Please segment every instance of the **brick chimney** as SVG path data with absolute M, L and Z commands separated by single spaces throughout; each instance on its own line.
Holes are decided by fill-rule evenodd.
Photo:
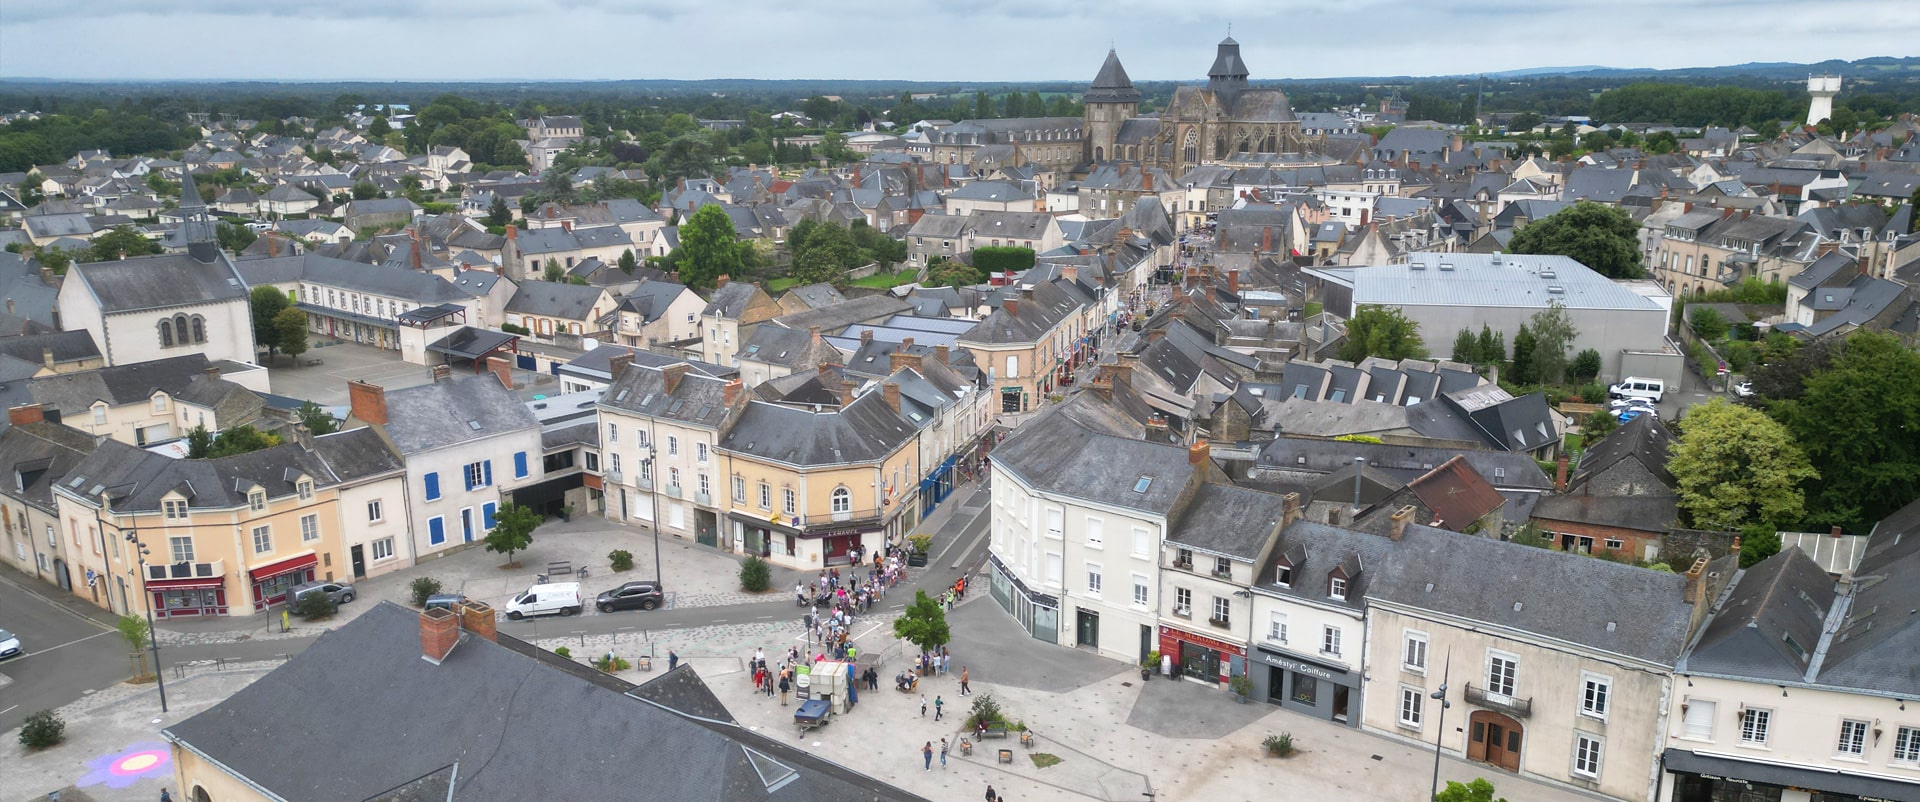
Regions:
M 410 264 L 411 268 L 417 271 L 423 269 L 423 265 L 421 249 L 421 244 L 417 229 L 413 232 L 413 236 L 410 245 Z
M 723 405 L 727 408 L 732 408 L 740 398 L 744 384 L 740 379 L 735 379 L 727 382 L 723 387 Z
M 725 286 L 730 282 L 730 274 L 721 274 L 715 277 L 715 286 L 716 290 Z
M 385 425 L 388 421 L 383 387 L 354 379 L 348 383 L 351 416 L 370 424 Z
M 899 413 L 901 408 L 901 401 L 900 396 L 901 388 L 899 384 L 895 382 L 887 382 L 882 386 L 883 396 L 887 404 L 894 412 Z
M 665 367 L 662 371 L 665 391 L 670 394 L 675 392 L 680 382 L 689 371 L 691 366 L 686 363 L 678 363 Z
M 279 238 L 273 233 L 269 232 L 267 236 L 267 244 L 270 257 L 278 257 L 279 253 Z
M 510 224 L 505 227 L 505 236 L 507 240 L 516 240 L 517 236 L 517 226 Z
M 43 406 L 37 404 L 28 404 L 8 408 L 8 415 L 9 423 L 15 426 L 39 422 L 45 419 Z
M 950 346 L 945 344 L 935 345 L 934 350 L 939 363 L 943 365 L 950 365 Z
M 1019 314 L 1019 299 L 1016 297 L 1009 297 L 1003 301 L 1002 307 L 1008 315 L 1010 317 L 1018 318 Z
M 440 664 L 451 652 L 458 643 L 460 630 L 460 617 L 454 611 L 443 608 L 433 608 L 422 611 L 420 615 L 420 635 L 422 647 L 423 659 L 436 665 Z
M 1070 282 L 1078 282 L 1078 266 L 1069 264 L 1061 266 L 1061 274 L 1062 278 Z
M 431 371 L 432 382 L 436 384 L 450 380 L 452 375 L 451 366 L 446 364 L 441 364 L 432 366 Z
M 1412 521 L 1416 513 L 1416 508 L 1411 505 L 1407 505 L 1394 512 L 1390 517 L 1389 539 L 1396 542 L 1400 541 L 1404 536 L 1407 525 Z
M 1700 610 L 1705 598 L 1705 590 L 1704 573 L 1709 561 L 1705 556 L 1696 558 L 1692 565 L 1684 574 L 1685 580 L 1684 589 L 1686 600 L 1696 606 L 1696 611 Z
M 843 374 L 839 380 L 839 386 L 840 403 L 842 407 L 849 406 L 853 403 L 855 386 L 852 382 L 847 380 Z M 827 377 L 823 376 L 823 380 Z
M 1327 517 L 1327 524 L 1334 526 L 1342 526 L 1342 521 L 1344 509 L 1336 506 L 1328 510 Z
M 1273 231 L 1272 227 L 1265 227 L 1263 230 L 1261 245 L 1261 253 L 1267 253 L 1273 250 L 1272 240 L 1273 236 Z
M 873 338 L 873 332 L 870 328 L 862 331 L 860 335 L 860 341 L 863 346 L 872 342 Z
M 809 327 L 810 342 L 817 347 L 822 341 L 821 328 L 817 325 Z
M 512 375 L 513 364 L 509 358 L 495 353 L 487 358 L 487 367 L 506 389 L 514 390 L 514 383 Z
M 1156 443 L 1164 442 L 1169 431 L 1165 418 L 1156 413 L 1150 416 L 1145 427 L 1147 441 Z
M 1240 278 L 1240 272 L 1237 268 L 1227 271 L 1228 285 L 1228 292 L 1237 296 L 1239 294 Z
M 622 352 L 609 359 L 609 374 L 612 380 L 617 381 L 631 366 L 634 359 L 633 352 L 622 349 Z
M 497 641 L 497 619 L 494 609 L 486 603 L 473 600 L 465 600 L 459 606 L 459 620 L 460 628 L 489 641 Z
M 1563 452 L 1556 457 L 1555 488 L 1556 492 L 1566 493 L 1568 484 L 1569 456 Z
M 913 368 L 916 372 L 920 372 L 923 362 L 923 355 L 907 352 L 907 345 L 904 343 L 890 354 L 889 372 L 896 372 L 905 367 Z
M 1838 525 L 1832 525 L 1829 537 L 1836 538 L 1842 537 L 1843 533 L 1842 527 Z
M 1301 495 L 1297 492 L 1291 492 L 1283 495 L 1283 514 L 1282 529 L 1286 528 L 1301 519 L 1303 514 L 1301 502 Z
M 1188 447 L 1188 461 L 1190 466 L 1201 467 L 1210 460 L 1210 446 L 1208 440 L 1200 439 Z

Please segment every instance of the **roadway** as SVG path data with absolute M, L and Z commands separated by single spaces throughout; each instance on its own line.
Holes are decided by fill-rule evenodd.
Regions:
M 130 677 L 133 671 L 126 643 L 112 627 L 113 616 L 103 611 L 87 612 L 85 602 L 74 600 L 70 605 L 30 589 L 44 583 L 10 568 L 0 568 L 0 629 L 9 630 L 21 639 L 24 655 L 0 662 L 0 733 L 19 727 L 30 714 L 70 703 L 98 690 L 108 688 Z M 62 593 L 56 588 L 46 586 L 54 594 Z

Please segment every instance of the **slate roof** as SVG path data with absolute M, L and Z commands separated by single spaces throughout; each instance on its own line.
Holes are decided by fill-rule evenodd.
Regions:
M 251 489 L 259 486 L 271 499 L 295 494 L 298 477 L 305 474 L 318 486 L 334 484 L 335 476 L 322 459 L 293 442 L 239 455 L 212 459 L 179 459 L 150 452 L 108 439 L 69 473 L 60 486 L 86 498 L 106 497 L 117 511 L 157 511 L 164 496 L 177 490 L 195 507 L 230 508 L 245 504 Z
M 77 418 L 97 401 L 104 401 L 110 406 L 148 403 L 155 392 L 165 392 L 171 396 L 183 392 L 195 377 L 202 375 L 211 364 L 204 354 L 195 353 L 176 357 L 105 367 L 87 371 L 55 374 L 32 379 L 28 385 L 34 401 L 49 409 Z M 31 361 L 38 365 L 38 355 Z
M 815 412 L 752 400 L 717 445 L 723 450 L 797 467 L 817 467 L 881 461 L 914 438 L 918 428 L 891 409 L 877 390 L 868 392 L 838 410 Z
M 0 337 L 0 355 L 10 356 L 33 364 L 42 364 L 47 351 L 51 350 L 53 360 L 57 363 L 99 358 L 101 354 L 88 331 L 83 328 L 70 331 Z
M 910 310 L 912 305 L 889 294 L 879 294 L 857 298 L 852 298 L 842 302 L 777 317 L 772 321 L 782 327 L 804 331 L 813 326 L 819 326 L 823 332 L 836 332 L 844 327 L 858 323 L 880 320 Z
M 386 432 L 403 454 L 410 455 L 457 444 L 538 427 L 538 420 L 525 404 L 502 386 L 496 377 L 488 374 L 458 378 L 385 392 L 388 420 Z
M 1174 522 L 1170 523 L 1165 538 L 1167 542 L 1209 553 L 1255 562 L 1262 558 L 1277 532 L 1283 517 L 1283 495 L 1207 482 L 1201 484 Z
M 385 799 L 499 800 L 510 799 L 671 799 L 686 802 L 926 802 L 917 797 L 820 758 L 796 744 L 738 726 L 688 665 L 639 686 L 557 657 L 502 633 L 496 643 L 467 634 L 438 666 L 422 659 L 419 614 L 388 602 L 323 635 L 313 646 L 219 704 L 162 731 L 164 736 L 288 800 Z M 287 761 L 283 742 L 259 734 L 283 730 L 288 709 L 301 709 L 304 728 L 335 745 L 305 760 Z
M 707 305 L 702 311 L 702 315 L 712 316 L 729 319 L 737 319 L 746 311 L 759 287 L 749 282 L 731 282 L 714 290 Z
M 1110 49 L 1101 67 L 1082 100 L 1087 103 L 1131 103 L 1141 100 L 1141 95 L 1132 83 L 1114 50 Z
M 362 427 L 313 437 L 313 450 L 332 470 L 336 478 L 343 483 L 390 474 L 404 470 L 404 463 L 400 456 L 372 427 Z
M 545 281 L 524 281 L 519 283 L 514 294 L 504 306 L 504 311 L 512 313 L 536 315 L 567 320 L 578 320 L 592 322 L 594 305 L 607 293 L 604 287 Z
M 665 368 L 670 366 L 634 366 L 615 378 L 600 399 L 599 407 L 652 418 L 666 419 L 718 430 L 728 411 L 723 392 L 729 380 L 707 375 L 687 364 L 689 368 L 670 393 L 667 389 Z
M 8 493 L 46 511 L 55 509 L 52 487 L 97 447 L 96 439 L 87 433 L 55 422 L 44 421 L 10 426 L 0 432 L 0 480 L 9 484 Z
M 312 254 L 303 254 L 301 279 L 325 287 L 334 287 L 350 291 L 396 298 L 423 305 L 430 305 L 468 300 L 471 296 L 437 274 L 393 266 L 372 265 Z
M 1669 488 L 1675 487 L 1675 480 L 1666 467 L 1672 443 L 1672 433 L 1654 416 L 1641 415 L 1636 417 L 1596 443 L 1588 447 L 1581 456 L 1578 468 L 1569 479 L 1569 489 L 1576 489 L 1584 485 L 1593 477 L 1628 459 L 1638 461 L 1645 469 Z
M 1707 623 L 1678 670 L 1780 681 L 1802 681 L 1821 639 L 1823 621 L 1836 600 L 1833 580 L 1805 553 L 1796 548 L 1786 550 L 1742 572 L 1732 588 L 1725 594 L 1713 619 Z
M 108 314 L 243 300 L 248 291 L 225 254 L 221 252 L 212 263 L 200 263 L 184 253 L 136 257 L 110 262 L 76 263 L 69 269 L 67 280 L 80 279 L 98 302 L 104 314 Z
M 1573 492 L 1572 494 L 1543 494 L 1534 505 L 1531 517 L 1544 520 L 1575 522 L 1662 534 L 1679 524 L 1678 496 L 1660 495 L 1598 496 Z
M 1183 447 L 1150 443 L 1120 429 L 1101 426 L 1074 403 L 1055 405 L 1021 426 L 993 451 L 994 470 L 1006 470 L 1028 485 L 1045 492 L 1158 515 L 1170 514 L 1193 471 Z M 1142 479 L 1150 479 L 1144 492 L 1135 492 Z M 1087 398 L 1091 394 L 1077 394 L 1074 399 Z

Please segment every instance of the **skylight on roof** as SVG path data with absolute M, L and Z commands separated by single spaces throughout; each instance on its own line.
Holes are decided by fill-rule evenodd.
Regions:
M 1137 481 L 1133 488 L 1134 493 L 1145 494 L 1153 481 L 1152 477 L 1142 476 Z
M 468 420 L 466 423 L 471 430 L 478 431 L 482 428 L 478 420 Z

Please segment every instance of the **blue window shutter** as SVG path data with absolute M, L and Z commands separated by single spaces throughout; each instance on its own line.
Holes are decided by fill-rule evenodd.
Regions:
M 496 511 L 496 504 L 492 502 L 488 502 L 483 505 L 482 509 L 483 529 L 490 530 L 494 528 L 496 519 L 495 515 Z
M 434 517 L 429 519 L 429 541 L 430 545 L 439 545 L 445 542 L 445 534 L 443 517 Z
M 424 482 L 426 499 L 430 501 L 440 498 L 440 492 L 438 476 L 437 472 L 430 472 L 424 475 Z
M 528 460 L 527 453 L 523 451 L 514 453 L 515 478 L 524 478 L 529 475 Z
M 491 467 L 491 460 L 484 460 L 482 464 L 483 467 L 482 486 L 493 486 L 493 479 Z

